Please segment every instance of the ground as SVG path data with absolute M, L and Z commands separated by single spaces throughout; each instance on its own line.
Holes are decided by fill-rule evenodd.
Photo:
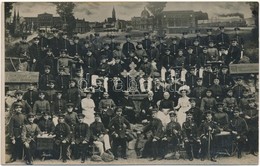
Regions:
M 149 159 L 143 159 L 129 158 L 126 160 L 118 158 L 120 159 L 118 161 L 106 162 L 95 162 L 89 160 L 91 159 L 89 159 L 83 164 L 110 164 L 108 165 L 115 164 L 148 164 L 146 165 L 154 164 L 159 165 L 163 164 L 180 165 L 178 164 L 187 165 L 195 164 L 198 165 L 221 165 L 225 164 L 240 165 L 257 165 L 259 160 L 258 159 L 258 155 L 257 157 L 252 155 L 243 154 L 243 157 L 240 159 L 234 156 L 232 157 L 219 157 L 217 158 L 217 162 L 213 162 L 208 160 L 203 161 L 196 159 L 192 161 L 182 159 L 176 160 L 163 160 L 149 161 Z M 49 163 L 56 164 L 65 164 L 60 160 L 47 160 L 43 161 L 36 159 L 33 164 L 38 164 L 36 165 L 43 164 L 51 164 Z M 72 161 L 73 160 L 68 160 L 66 164 L 81 164 L 80 160 L 76 160 Z M 23 164 L 26 162 L 20 160 L 13 163 L 8 163 L 11 165 L 18 165 Z

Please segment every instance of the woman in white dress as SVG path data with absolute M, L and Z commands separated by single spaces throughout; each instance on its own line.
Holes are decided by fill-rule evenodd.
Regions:
M 182 127 L 183 122 L 187 121 L 186 120 L 186 116 L 185 112 L 189 110 L 191 107 L 190 100 L 189 102 L 189 97 L 187 96 L 190 92 L 190 90 L 189 86 L 185 85 L 181 87 L 180 87 L 178 91 L 178 92 L 181 96 L 178 100 L 178 104 L 174 109 L 178 111 L 176 112 L 178 121 Z
M 84 122 L 88 124 L 89 125 L 95 121 L 95 115 L 94 117 L 95 110 L 94 112 L 95 104 L 93 100 L 94 99 L 91 99 L 92 94 L 91 91 L 87 90 L 83 91 L 86 93 L 86 98 L 83 98 L 81 101 L 82 108 L 82 112 L 85 116 Z

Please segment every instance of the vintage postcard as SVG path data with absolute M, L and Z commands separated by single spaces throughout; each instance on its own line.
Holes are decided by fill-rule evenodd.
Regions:
M 4 88 L 2 108 L 2 164 L 14 165 L 21 164 L 141 164 L 206 165 L 217 164 L 258 165 L 259 99 L 259 2 L 175 2 L 171 1 L 159 2 L 52 2 L 2 2 L 4 19 L 2 25 L 3 71 Z

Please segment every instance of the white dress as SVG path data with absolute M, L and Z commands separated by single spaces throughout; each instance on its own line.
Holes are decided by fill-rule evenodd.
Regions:
M 95 110 L 94 112 L 95 105 L 94 101 L 91 99 L 85 98 L 81 100 L 82 108 L 82 113 L 85 115 L 84 122 L 88 124 L 89 125 L 95 121 L 95 115 L 94 117 Z
M 185 96 L 187 97 L 182 97 L 178 99 L 178 104 L 175 108 L 175 109 L 179 109 L 180 110 L 176 111 L 177 115 L 177 119 L 181 126 L 182 126 L 183 122 L 187 121 L 186 120 L 186 116 L 185 112 L 189 110 L 191 107 L 189 99 L 189 97 Z

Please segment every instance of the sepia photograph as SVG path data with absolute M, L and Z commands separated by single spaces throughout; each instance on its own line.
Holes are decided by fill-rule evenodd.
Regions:
M 2 156 L 1 165 L 78 164 L 105 164 L 166 165 L 259 165 L 259 93 L 259 3 L 255 1 L 204 2 L 144 1 L 126 2 L 122 1 L 90 2 L 17 2 L 11 2 L 2 2 L 2 14 L 5 18 L 2 22 L 2 61 L 2 78 L 4 85 L 2 110 L 1 145 Z

